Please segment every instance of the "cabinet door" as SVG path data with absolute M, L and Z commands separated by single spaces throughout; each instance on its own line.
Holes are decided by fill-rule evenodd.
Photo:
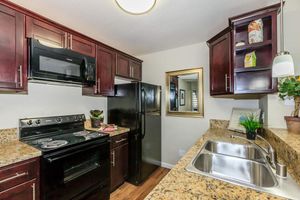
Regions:
M 221 36 L 213 42 L 210 45 L 210 95 L 225 94 L 229 94 L 233 92 L 232 85 L 233 85 L 231 59 L 231 36 L 230 32 L 226 32 L 225 34 Z
M 111 179 L 111 191 L 113 191 L 124 182 L 128 174 L 128 143 L 122 145 L 112 149 L 111 154 Z
M 25 40 L 24 27 L 24 23 L 25 19 L 24 15 L 6 7 L 0 5 L 0 47 L 1 51 L 0 56 L 0 90 L 20 90 L 25 89 L 26 77 L 26 64 L 24 56 L 27 55 L 24 53 L 26 45 L 24 47 Z
M 142 64 L 140 62 L 132 61 L 131 60 L 130 71 L 130 78 L 136 79 L 137 80 L 141 80 L 141 76 L 142 70 L 141 72 L 142 68 Z
M 98 46 L 97 49 L 97 83 L 98 93 L 105 96 L 113 96 L 114 94 L 114 79 L 115 75 L 116 57 L 116 53 L 112 50 L 108 49 L 104 47 Z
M 117 62 L 116 71 L 116 75 L 124 77 L 127 77 L 128 79 L 130 72 L 130 59 L 122 55 L 118 54 L 117 55 Z
M 33 180 L 19 185 L 10 189 L 0 193 L 0 200 L 35 200 L 39 199 L 38 196 L 37 188 L 37 184 L 35 180 Z
M 46 45 L 51 47 L 66 48 L 68 47 L 67 36 L 67 32 L 55 26 L 38 20 L 30 17 L 26 16 L 26 37 L 38 39 L 40 42 Z
M 81 37 L 75 36 L 77 35 L 71 35 L 70 33 L 69 38 L 69 48 L 77 52 L 91 57 L 95 57 L 96 53 L 96 44 L 85 39 Z

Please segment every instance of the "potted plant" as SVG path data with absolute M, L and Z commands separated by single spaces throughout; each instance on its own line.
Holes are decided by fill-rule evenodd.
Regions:
M 102 125 L 100 124 L 103 123 L 104 116 L 103 115 L 103 111 L 97 110 L 90 110 L 90 114 L 91 124 L 92 128 L 98 128 Z
M 262 126 L 259 120 L 259 118 L 252 113 L 252 114 L 246 116 L 242 116 L 240 119 L 240 125 L 242 125 L 246 130 L 246 135 L 247 139 L 251 140 L 255 140 L 256 138 L 257 133 L 257 129 L 261 128 Z
M 295 103 L 295 107 L 293 113 L 292 111 L 292 116 L 285 116 L 286 124 L 287 122 L 287 127 L 290 132 L 296 133 L 300 133 L 300 120 L 299 116 L 300 102 L 300 77 L 298 76 L 296 77 L 288 77 L 284 78 L 280 81 L 279 82 L 278 90 L 279 94 L 279 96 L 282 100 L 289 99 L 293 99 Z

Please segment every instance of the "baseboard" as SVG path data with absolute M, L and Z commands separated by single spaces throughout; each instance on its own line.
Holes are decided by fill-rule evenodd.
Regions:
M 165 163 L 166 162 L 161 162 L 161 166 L 168 169 L 171 169 L 175 166 L 173 164 Z

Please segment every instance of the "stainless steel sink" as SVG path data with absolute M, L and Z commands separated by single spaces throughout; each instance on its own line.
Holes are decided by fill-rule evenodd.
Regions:
M 290 199 L 298 199 L 300 192 L 300 187 L 288 174 L 286 178 L 282 178 L 276 175 L 274 170 L 266 160 L 266 155 L 263 151 L 252 144 L 248 144 L 238 143 L 235 139 L 227 140 L 226 141 L 218 140 L 208 140 L 201 148 L 197 154 L 186 167 L 186 170 L 197 174 L 212 177 L 223 181 L 257 190 Z
M 214 153 L 226 155 L 243 158 L 262 162 L 265 162 L 264 156 L 262 152 L 258 148 L 253 145 L 249 144 L 239 144 L 226 142 L 218 141 L 208 141 L 204 147 L 207 151 Z
M 214 154 L 205 153 L 200 155 L 196 159 L 194 163 L 195 168 L 205 173 L 208 173 L 212 175 L 221 177 L 225 179 L 232 180 L 250 185 L 262 187 L 272 187 L 277 184 L 276 180 L 272 172 L 268 167 L 263 164 L 258 162 L 254 162 L 250 160 L 240 159 L 236 157 L 232 157 Z

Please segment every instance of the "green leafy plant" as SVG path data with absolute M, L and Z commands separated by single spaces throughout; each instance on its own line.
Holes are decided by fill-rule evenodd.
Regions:
M 251 114 L 246 116 L 242 116 L 240 119 L 240 125 L 241 125 L 245 128 L 247 132 L 257 132 L 255 131 L 263 126 L 261 124 L 258 117 L 252 113 Z
M 90 110 L 90 118 L 95 119 L 102 120 L 104 118 L 103 113 L 103 111 L 97 110 Z
M 286 77 L 288 78 L 283 78 L 279 83 L 278 89 L 279 95 L 279 97 L 283 100 L 287 98 L 290 98 L 300 96 L 300 82 L 299 77 Z

